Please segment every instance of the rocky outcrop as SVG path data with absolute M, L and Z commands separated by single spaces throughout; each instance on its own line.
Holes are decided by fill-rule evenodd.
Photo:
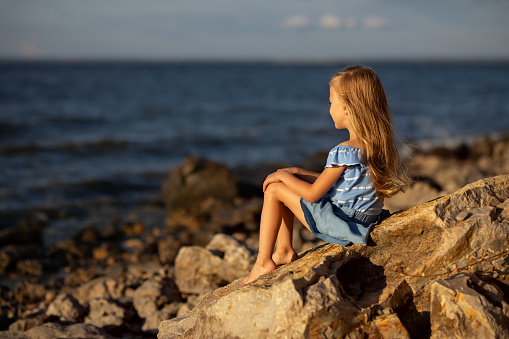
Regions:
M 441 279 L 431 284 L 431 316 L 432 338 L 448 338 L 459 337 L 465 334 L 469 334 L 471 338 L 509 338 L 509 305 L 504 298 L 504 294 L 496 282 L 484 281 L 472 274 L 459 273 L 446 279 Z
M 157 200 L 117 210 L 99 203 L 62 208 L 15 212 L 0 215 L 3 232 L 0 240 L 0 338 L 105 337 L 154 337 L 160 327 L 162 337 L 179 332 L 188 337 L 195 333 L 217 334 L 220 328 L 233 334 L 231 328 L 276 330 L 280 333 L 322 333 L 326 336 L 344 335 L 350 337 L 398 337 L 461 336 L 469 332 L 503 337 L 506 328 L 492 324 L 503 324 L 509 292 L 506 270 L 507 222 L 506 179 L 494 178 L 473 185 L 450 196 L 416 206 L 389 219 L 372 232 L 373 243 L 366 247 L 355 246 L 343 249 L 338 246 L 325 245 L 297 222 L 294 229 L 294 247 L 301 255 L 301 261 L 283 267 L 246 288 L 241 288 L 236 280 L 249 272 L 258 243 L 258 229 L 263 199 L 260 187 L 264 177 L 282 164 L 264 164 L 258 167 L 238 169 L 242 179 L 223 165 L 206 160 L 190 158 L 174 169 L 165 182 L 164 202 Z M 407 193 L 385 200 L 393 212 L 446 195 L 477 179 L 509 172 L 509 137 L 498 140 L 479 140 L 475 144 L 451 149 L 434 149 L 413 154 L 414 182 Z M 82 229 L 78 234 L 66 232 L 60 240 L 49 239 L 45 227 L 51 228 L 54 222 L 67 229 Z M 323 153 L 308 162 L 319 171 L 323 166 Z M 284 310 L 295 319 L 288 329 Z M 12 240 L 24 236 L 19 229 L 32 233 L 27 238 Z M 259 180 L 253 187 L 242 180 Z M 464 298 L 465 302 L 457 303 L 453 296 Z M 244 306 L 228 306 L 232 300 Z M 194 192 L 200 192 L 198 197 L 188 198 Z M 166 320 L 179 317 L 174 323 Z M 469 277 L 459 279 L 458 273 Z
M 507 305 L 509 298 L 509 174 L 475 182 L 450 195 L 414 207 L 392 216 L 376 227 L 371 234 L 372 242 L 366 246 L 355 245 L 347 248 L 329 244 L 316 247 L 302 254 L 297 261 L 283 266 L 242 288 L 239 280 L 204 295 L 194 309 L 174 319 L 163 321 L 159 327 L 158 339 L 213 337 L 246 338 L 273 337 L 301 338 L 308 337 L 363 338 L 367 336 L 380 337 L 417 338 L 454 336 L 466 338 L 470 336 L 472 311 L 485 328 L 475 333 L 488 333 L 493 337 L 508 337 L 507 328 L 496 324 L 509 323 Z M 452 308 L 454 297 L 458 298 L 463 292 L 465 301 Z M 469 277 L 460 279 L 460 273 Z

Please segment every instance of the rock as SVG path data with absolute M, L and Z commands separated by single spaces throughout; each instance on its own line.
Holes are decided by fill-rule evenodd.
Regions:
M 85 322 L 101 328 L 108 326 L 122 326 L 125 322 L 130 320 L 134 315 L 134 311 L 130 306 L 122 305 L 118 302 L 114 300 L 102 299 L 92 299 L 89 304 L 90 309 L 89 314 L 85 319 Z
M 193 311 L 187 313 L 173 320 L 162 322 L 159 328 L 158 338 L 173 338 L 180 334 L 190 337 L 239 337 L 248 338 L 271 337 L 307 337 L 325 335 L 325 331 L 332 323 L 344 325 L 340 331 L 330 330 L 326 334 L 336 337 L 344 336 L 368 317 L 363 313 L 340 288 L 336 273 L 338 266 L 351 258 L 355 252 L 340 246 L 329 245 L 316 248 L 314 252 L 309 252 L 299 260 L 258 279 L 255 283 L 242 288 L 240 284 L 240 279 L 225 287 L 216 290 L 204 296 Z
M 47 291 L 43 284 L 39 284 L 31 283 L 25 280 L 16 285 L 14 292 L 14 298 L 17 302 L 27 304 L 31 303 L 35 303 L 44 299 Z
M 154 312 L 147 317 L 142 327 L 143 332 L 148 332 L 153 334 L 157 334 L 159 325 L 163 321 L 172 318 L 176 315 L 179 309 L 183 304 L 179 302 L 173 302 L 173 303 L 166 305 L 160 310 Z
M 31 244 L 25 245 L 16 245 L 13 244 L 2 247 L 0 250 L 0 273 L 4 273 L 15 268 L 19 268 L 23 269 L 23 261 L 32 259 L 39 258 L 43 255 L 43 250 L 41 246 Z M 38 268 L 42 271 L 42 267 Z
M 125 285 L 122 282 L 110 277 L 100 277 L 94 279 L 87 283 L 79 287 L 74 294 L 74 295 L 79 302 L 84 305 L 88 305 L 89 301 L 93 299 L 120 299 L 123 295 L 125 289 Z
M 40 326 L 35 327 L 26 332 L 14 331 L 6 331 L 0 332 L 0 337 L 4 339 L 34 339 L 75 338 L 100 339 L 114 339 L 116 338 L 109 335 L 93 325 L 80 323 L 76 324 L 66 325 L 55 323 L 47 323 Z
M 398 211 L 407 209 L 417 204 L 420 204 L 431 200 L 446 194 L 435 186 L 428 183 L 424 181 L 416 181 L 403 193 L 398 194 L 384 201 L 384 208 L 388 210 L 393 213 Z
M 42 235 L 42 227 L 32 227 L 14 226 L 0 229 L 0 246 L 16 244 L 30 244 L 34 243 L 41 244 L 42 242 L 41 233 Z
M 187 294 L 200 294 L 217 288 L 224 285 L 248 273 L 256 258 L 245 245 L 243 245 L 233 237 L 222 234 L 217 234 L 208 245 L 206 249 L 198 246 L 190 246 L 181 248 L 175 260 L 175 280 L 180 292 Z
M 203 202 L 210 198 L 222 201 L 231 202 L 238 194 L 238 189 L 239 177 L 228 169 L 224 164 L 201 158 L 191 157 L 184 160 L 182 164 L 171 171 L 167 180 L 163 182 L 162 189 L 162 198 L 165 203 L 167 211 L 170 213 L 176 210 L 192 211 L 203 206 Z
M 163 321 L 159 327 L 158 338 L 239 337 L 247 338 L 270 337 L 300 338 L 305 337 L 339 337 L 358 338 L 376 335 L 423 337 L 432 335 L 430 316 L 431 285 L 439 279 L 443 280 L 460 272 L 471 274 L 476 272 L 484 277 L 497 281 L 504 291 L 509 290 L 509 249 L 509 174 L 475 182 L 450 195 L 413 207 L 406 211 L 392 216 L 376 227 L 371 233 L 372 243 L 368 246 L 354 245 L 348 248 L 330 244 L 322 245 L 300 255 L 299 260 L 283 266 L 242 288 L 240 279 L 204 295 L 193 310 L 170 320 Z M 189 251 L 189 258 L 202 261 L 204 271 L 199 271 L 200 267 L 193 268 L 188 274 L 193 275 L 191 287 L 197 287 L 200 277 L 204 280 L 213 279 L 215 274 L 202 249 L 203 256 L 192 256 L 199 251 Z M 471 215 L 463 220 L 455 218 L 466 209 Z M 222 258 L 215 255 L 216 266 L 220 265 Z M 187 265 L 192 265 L 192 259 L 186 259 Z M 395 311 L 384 313 L 387 308 Z M 176 279 L 178 270 L 175 266 Z
M 94 259 L 98 261 L 106 260 L 112 258 L 119 255 L 120 251 L 120 249 L 118 245 L 113 243 L 104 243 L 99 246 L 94 248 L 92 254 Z
M 414 173 L 421 177 L 432 178 L 441 188 L 446 193 L 452 193 L 468 183 L 487 177 L 509 173 L 509 135 L 495 140 L 487 138 L 480 138 L 470 147 L 466 145 L 461 145 L 452 149 L 447 149 L 439 147 L 425 152 L 419 152 L 412 156 L 412 169 Z
M 19 273 L 23 275 L 27 275 L 40 276 L 43 274 L 43 265 L 41 261 L 37 259 L 31 258 L 33 259 L 27 259 L 19 261 L 16 264 L 16 268 Z
M 83 258 L 86 256 L 86 250 L 83 245 L 77 244 L 75 240 L 71 239 L 67 239 L 56 243 L 51 246 L 50 251 L 50 257 L 51 261 L 58 261 L 58 265 L 52 265 L 56 268 L 63 266 Z
M 371 321 L 348 334 L 348 337 L 352 339 L 355 338 L 387 338 L 410 339 L 410 336 L 407 330 L 401 322 L 397 314 L 391 313 L 385 314 L 385 313 L 379 316 L 378 316 Z
M 509 305 L 504 299 L 504 295 L 497 285 L 484 282 L 474 275 L 461 273 L 445 279 L 441 279 L 431 284 L 431 320 L 432 338 L 508 338 L 509 334 Z
M 9 331 L 27 331 L 33 328 L 43 324 L 46 320 L 45 317 L 39 316 L 40 317 L 35 317 L 19 319 L 17 320 L 9 326 Z
M 140 318 L 146 318 L 163 307 L 163 305 L 173 302 L 181 300 L 180 295 L 173 282 L 169 279 L 164 279 L 160 280 L 155 278 L 153 279 L 147 280 L 135 290 L 133 297 L 133 304 Z
M 159 239 L 157 243 L 159 259 L 160 259 L 161 263 L 166 264 L 173 263 L 178 253 L 179 249 L 183 244 L 172 236 L 168 236 L 161 239 Z
M 66 293 L 60 293 L 47 308 L 46 313 L 49 316 L 56 316 L 63 320 L 69 321 L 73 321 L 83 317 L 86 313 L 86 309 L 70 294 Z
M 246 201 L 233 208 L 224 211 L 220 213 L 216 213 L 212 215 L 212 219 L 209 226 L 213 229 L 219 229 L 223 232 L 232 233 L 227 231 L 239 230 L 239 227 L 245 231 L 258 233 L 259 222 L 263 205 L 263 198 L 254 198 Z
M 229 282 L 231 282 L 240 277 L 248 274 L 256 259 L 255 253 L 251 251 L 242 243 L 233 237 L 225 234 L 216 234 L 205 248 L 214 253 L 218 253 L 222 258 L 222 265 L 221 278 Z

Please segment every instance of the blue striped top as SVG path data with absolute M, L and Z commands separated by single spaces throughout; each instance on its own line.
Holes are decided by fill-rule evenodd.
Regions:
M 331 189 L 330 200 L 337 206 L 342 206 L 357 210 L 370 215 L 377 215 L 381 212 L 383 205 L 383 199 L 378 199 L 369 176 L 369 169 L 361 162 L 361 149 L 342 145 L 336 145 L 329 153 L 325 167 L 344 166 L 349 166 L 338 179 Z

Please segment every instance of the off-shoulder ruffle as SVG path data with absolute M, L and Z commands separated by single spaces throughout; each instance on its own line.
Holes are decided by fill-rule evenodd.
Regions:
M 325 167 L 342 166 L 347 166 L 362 165 L 361 156 L 361 149 L 353 147 L 344 145 L 338 145 L 330 150 Z

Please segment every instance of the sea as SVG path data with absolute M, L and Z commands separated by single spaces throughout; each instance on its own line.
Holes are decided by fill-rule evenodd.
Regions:
M 89 200 L 106 199 L 134 204 L 159 196 L 161 182 L 174 167 L 190 156 L 200 156 L 224 163 L 233 169 L 272 163 L 298 164 L 319 151 L 327 150 L 346 139 L 347 134 L 334 128 L 329 112 L 329 95 L 328 82 L 333 74 L 345 67 L 348 63 L 216 62 L 6 62 L 0 62 L 0 212 L 86 204 Z M 384 85 L 401 144 L 410 143 L 418 147 L 445 146 L 470 142 L 482 136 L 496 137 L 509 132 L 509 62 L 452 62 L 367 62 L 379 75 Z

